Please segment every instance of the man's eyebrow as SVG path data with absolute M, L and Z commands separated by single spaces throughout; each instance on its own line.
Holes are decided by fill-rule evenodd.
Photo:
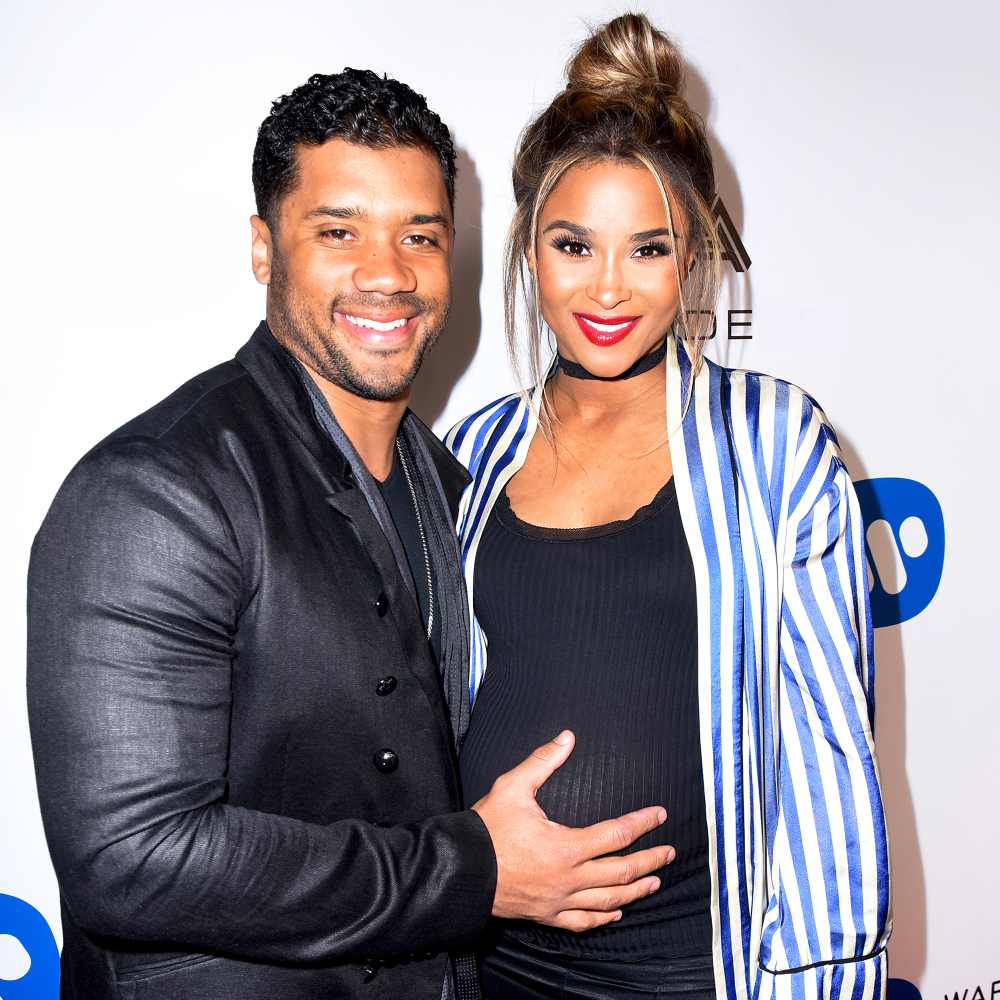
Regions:
M 306 219 L 319 218 L 330 218 L 347 220 L 356 219 L 362 221 L 367 220 L 367 214 L 363 209 L 356 207 L 345 207 L 319 206 L 310 210 L 305 217 Z
M 558 219 L 546 226 L 544 233 L 557 229 L 564 229 L 579 237 L 584 238 L 588 237 L 592 235 L 592 230 L 566 220 Z
M 305 219 L 326 218 L 349 220 L 368 221 L 368 213 L 360 207 L 319 206 L 310 210 L 306 215 Z M 442 213 L 416 213 L 407 220 L 406 225 L 440 225 L 446 228 L 450 225 L 450 219 Z
M 671 233 L 670 229 L 665 227 L 662 227 L 634 233 L 631 238 L 631 242 L 642 242 L 659 237 L 664 236 L 670 237 Z M 674 239 L 679 240 L 683 237 L 675 234 Z
M 407 225 L 440 225 L 446 228 L 450 227 L 450 221 L 448 217 L 440 213 L 433 213 L 429 214 L 415 214 L 409 218 Z

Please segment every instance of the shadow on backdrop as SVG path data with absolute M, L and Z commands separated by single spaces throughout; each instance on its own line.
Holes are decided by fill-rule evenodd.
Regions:
M 925 879 L 912 795 L 906 769 L 906 674 L 900 625 L 875 629 L 876 697 L 876 727 L 879 771 L 888 827 L 892 881 L 893 905 L 896 927 L 889 948 L 891 967 L 909 980 L 920 982 L 925 969 L 927 952 L 927 907 Z M 838 428 L 837 432 L 845 462 L 854 481 L 868 480 L 868 473 L 855 449 Z M 881 586 L 893 594 L 901 589 L 894 562 L 883 559 L 878 564 Z
M 482 259 L 482 195 L 481 184 L 472 160 L 463 148 L 457 151 L 457 172 L 455 207 L 456 243 L 453 255 L 452 270 L 453 301 L 449 320 L 434 350 L 429 354 L 415 383 L 410 404 L 415 413 L 431 427 L 441 415 L 455 384 L 471 363 L 479 343 L 481 322 L 480 293 L 483 272 Z
M 685 69 L 685 93 L 690 106 L 703 118 L 713 158 L 717 194 L 722 201 L 737 231 L 742 235 L 744 224 L 744 205 L 741 190 L 734 166 L 712 125 L 713 102 L 709 85 L 696 67 L 687 62 Z M 722 268 L 722 286 L 727 295 L 730 308 L 753 311 L 753 294 L 749 270 L 739 272 L 725 259 Z M 716 326 L 716 335 L 713 341 L 716 359 L 723 365 L 730 367 L 743 367 L 743 361 L 737 352 L 745 341 L 729 339 L 728 316 L 718 316 Z

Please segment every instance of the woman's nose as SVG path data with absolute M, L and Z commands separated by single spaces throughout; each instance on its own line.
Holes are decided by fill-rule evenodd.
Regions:
M 615 258 L 610 256 L 599 262 L 597 271 L 593 274 L 591 283 L 587 289 L 587 295 L 603 309 L 609 310 L 631 298 L 631 291 L 627 286 L 624 278 L 623 269 Z

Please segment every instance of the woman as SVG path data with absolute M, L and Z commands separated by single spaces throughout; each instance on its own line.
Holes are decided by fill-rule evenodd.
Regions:
M 665 804 L 669 821 L 639 845 L 670 842 L 678 853 L 652 894 L 585 934 L 503 922 L 482 961 L 483 987 L 489 998 L 635 996 L 861 998 L 884 994 L 890 914 L 887 847 L 872 735 L 873 658 L 862 522 L 832 428 L 815 402 L 795 386 L 763 375 L 725 369 L 701 357 L 718 290 L 719 250 L 709 207 L 715 194 L 712 162 L 702 123 L 681 97 L 679 53 L 642 15 L 610 21 L 583 44 L 568 68 L 568 86 L 524 132 L 514 164 L 515 213 L 507 263 L 507 327 L 513 354 L 518 288 L 527 291 L 532 391 L 493 403 L 455 427 L 447 442 L 473 475 L 460 514 L 464 567 L 478 625 L 473 645 L 472 718 L 460 759 L 469 802 L 486 793 L 493 779 L 565 725 L 577 733 L 575 754 L 539 792 L 539 803 L 553 821 L 580 826 L 645 805 Z M 549 371 L 542 366 L 540 316 L 555 338 L 558 355 Z

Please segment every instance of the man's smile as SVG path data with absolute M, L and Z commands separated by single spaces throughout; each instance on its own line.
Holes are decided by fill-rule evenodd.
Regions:
M 420 314 L 371 316 L 337 310 L 334 313 L 335 321 L 351 334 L 370 346 L 381 347 L 398 347 L 411 337 Z

